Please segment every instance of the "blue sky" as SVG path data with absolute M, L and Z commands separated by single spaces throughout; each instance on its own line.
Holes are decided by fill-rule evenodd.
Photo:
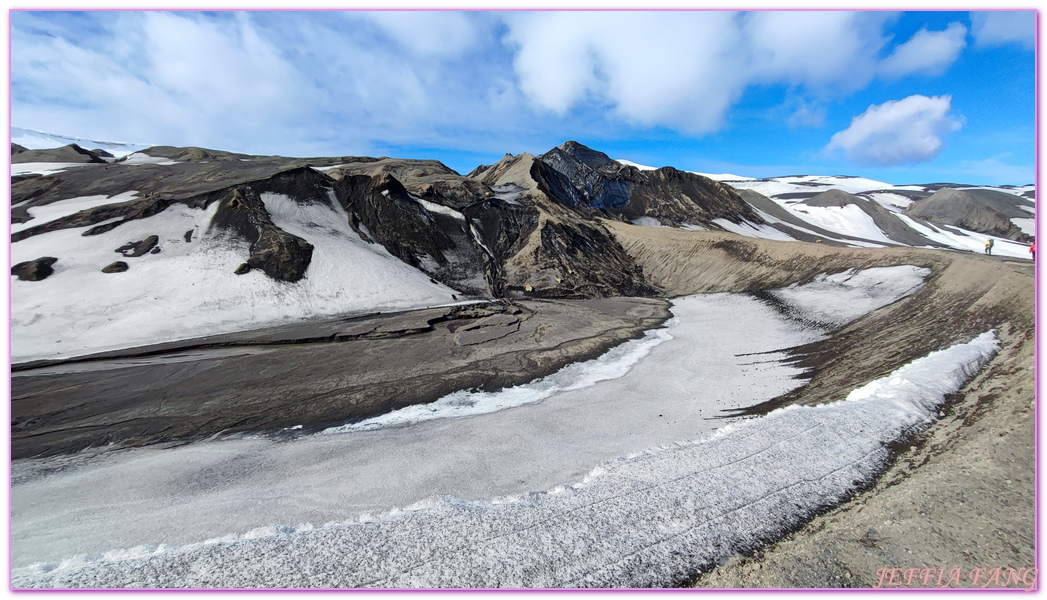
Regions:
M 300 156 L 380 155 L 437 159 L 462 173 L 511 153 L 540 153 L 569 139 L 641 164 L 759 177 L 807 173 L 860 175 L 895 183 L 947 181 L 980 184 L 1026 184 L 1035 177 L 1035 12 L 1019 12 L 651 12 L 623 11 L 603 12 L 110 12 L 11 12 L 11 109 L 13 126 L 93 139 L 215 148 L 249 153 Z

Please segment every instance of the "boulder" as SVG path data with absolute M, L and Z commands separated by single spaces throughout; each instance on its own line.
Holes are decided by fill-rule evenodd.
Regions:
M 40 281 L 54 273 L 52 266 L 57 260 L 57 258 L 51 257 L 42 257 L 34 260 L 22 262 L 15 265 L 11 268 L 11 274 L 18 277 L 19 280 L 26 281 Z
M 102 269 L 102 272 L 107 273 L 118 273 L 127 271 L 129 267 L 127 263 L 122 261 L 116 261 L 107 266 Z

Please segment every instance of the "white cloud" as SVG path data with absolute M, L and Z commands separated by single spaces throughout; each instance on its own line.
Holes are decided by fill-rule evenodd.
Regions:
M 146 12 L 122 14 L 110 24 L 112 31 L 94 46 L 50 35 L 20 36 L 13 57 L 13 85 L 20 86 L 21 95 L 12 105 L 13 119 L 26 126 L 92 137 L 174 141 L 184 145 L 211 143 L 212 147 L 237 147 L 257 138 L 261 129 L 277 137 L 298 124 L 300 114 L 314 106 L 315 88 L 285 60 L 277 49 L 259 35 L 246 16 L 207 20 L 172 13 Z
M 748 14 L 744 27 L 751 63 L 752 76 L 755 81 L 803 85 L 822 92 L 830 88 L 845 92 L 850 92 L 864 87 L 874 76 L 878 52 L 888 40 L 882 33 L 883 24 L 892 16 L 888 13 L 872 13 L 833 11 L 767 11 Z
M 848 128 L 835 134 L 825 149 L 828 154 L 841 149 L 848 159 L 858 165 L 890 166 L 926 162 L 936 157 L 943 148 L 943 137 L 961 128 L 961 122 L 950 114 L 951 106 L 951 96 L 930 97 L 914 94 L 904 99 L 871 106 L 862 114 L 853 118 Z
M 459 58 L 478 43 L 480 35 L 471 13 L 439 11 L 378 11 L 355 14 L 372 21 L 381 28 L 384 33 L 406 49 L 415 57 L 449 59 Z
M 722 129 L 729 109 L 749 86 L 765 84 L 787 84 L 817 98 L 846 95 L 864 87 L 878 74 L 881 50 L 890 39 L 883 34 L 884 25 L 894 17 L 891 13 L 830 11 L 769 11 L 738 13 L 720 11 L 650 12 L 557 12 L 513 13 L 506 16 L 507 40 L 516 51 L 514 65 L 521 92 L 538 108 L 562 116 L 579 107 L 607 107 L 627 122 L 644 126 L 662 126 L 696 135 Z M 894 61 L 894 74 L 940 67 L 946 60 L 939 53 L 917 65 L 916 52 L 938 48 L 943 39 L 951 41 L 966 30 L 961 27 L 919 36 Z M 792 125 L 817 123 L 824 115 L 815 110 L 798 112 L 789 120 Z
M 961 23 L 950 23 L 946 30 L 934 32 L 922 29 L 906 42 L 895 49 L 894 53 L 883 61 L 880 66 L 880 72 L 885 76 L 895 78 L 915 73 L 938 75 L 942 73 L 953 64 L 966 44 L 967 29 Z
M 734 13 L 574 12 L 543 12 L 506 15 L 509 28 L 507 39 L 517 50 L 514 65 L 521 91 L 539 107 L 561 115 L 582 102 L 611 106 L 617 115 L 632 123 L 646 126 L 667 125 L 694 133 L 708 132 L 719 127 L 723 114 L 744 88 L 744 63 L 739 49 L 741 41 Z
M 996 46 L 1014 43 L 1020 44 L 1027 49 L 1034 49 L 1036 39 L 1036 16 L 1034 11 L 985 11 L 971 12 L 972 34 L 978 46 Z

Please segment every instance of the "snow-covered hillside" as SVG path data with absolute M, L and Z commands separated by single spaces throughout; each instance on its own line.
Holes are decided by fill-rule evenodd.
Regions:
M 824 192 L 839 190 L 881 207 L 893 215 L 915 233 L 943 247 L 964 251 L 983 252 L 986 239 L 994 239 L 993 254 L 1029 259 L 1029 244 L 956 226 L 944 226 L 913 218 L 905 213 L 915 200 L 932 196 L 939 189 L 948 188 L 982 195 L 986 192 L 995 196 L 984 198 L 988 202 L 1025 216 L 1010 216 L 1010 221 L 1026 235 L 1035 236 L 1035 185 L 1006 187 L 955 186 L 938 184 L 924 185 L 896 185 L 860 177 L 822 176 L 790 176 L 764 179 L 724 179 L 720 181 L 740 190 L 750 190 L 770 199 L 790 215 L 803 222 L 843 236 L 838 239 L 855 246 L 897 245 L 899 240 L 893 239 L 856 204 L 844 206 L 813 206 L 804 202 Z M 731 230 L 746 235 L 783 239 L 781 230 L 770 234 L 753 225 L 756 231 L 749 232 L 736 224 Z M 778 220 L 771 215 L 770 222 Z
M 68 357 L 335 315 L 450 304 L 456 291 L 431 281 L 429 277 L 389 254 L 381 245 L 366 242 L 350 228 L 347 215 L 337 203 L 300 205 L 280 194 L 262 195 L 274 224 L 314 245 L 313 259 L 302 280 L 292 283 L 272 280 L 258 269 L 238 276 L 235 271 L 248 253 L 247 242 L 209 228 L 219 204 L 201 210 L 177 203 L 153 217 L 131 221 L 101 235 L 83 236 L 86 227 L 59 230 L 21 240 L 11 245 L 12 264 L 48 256 L 58 258 L 53 275 L 42 281 L 22 281 L 12 277 L 12 358 L 15 362 Z M 74 198 L 29 210 L 35 218 L 14 228 L 18 231 L 91 206 L 127 201 L 134 191 L 114 198 Z M 161 252 L 126 258 L 113 250 L 156 234 Z M 101 269 L 119 259 L 131 265 L 126 272 L 104 273 Z
M 993 238 L 993 254 L 1017 258 L 1030 258 L 1028 239 L 1019 242 L 1010 237 L 914 218 L 906 213 L 916 200 L 930 197 L 938 190 L 949 189 L 974 195 L 983 204 L 999 212 L 1023 234 L 1035 238 L 1035 186 L 968 186 L 948 184 L 896 185 L 863 177 L 810 175 L 787 176 L 758 179 L 730 174 L 694 173 L 750 193 L 742 195 L 753 207 L 765 223 L 717 219 L 713 222 L 722 229 L 745 236 L 786 241 L 823 241 L 855 247 L 883 247 L 893 245 L 946 248 L 963 251 L 984 252 L 986 240 Z M 834 190 L 854 196 L 848 204 L 824 206 L 812 205 L 805 201 Z M 620 164 L 652 172 L 658 168 L 618 158 Z M 642 217 L 631 220 L 635 225 L 661 226 L 657 220 Z M 874 217 L 875 205 L 883 209 L 878 219 Z

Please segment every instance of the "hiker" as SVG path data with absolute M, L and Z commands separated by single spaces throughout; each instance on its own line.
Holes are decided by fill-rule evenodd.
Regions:
M 985 246 L 985 254 L 991 256 L 991 252 L 994 242 L 995 241 L 991 238 L 990 238 L 986 241 Z
M 1030 249 L 1030 254 L 1032 255 L 1032 259 L 1035 260 L 1035 242 L 1032 242 Z

